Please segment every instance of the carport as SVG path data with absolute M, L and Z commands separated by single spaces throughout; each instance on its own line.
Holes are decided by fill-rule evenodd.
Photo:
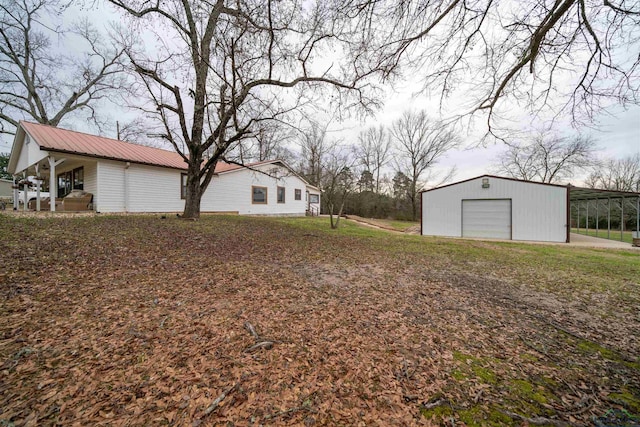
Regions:
M 622 242 L 625 229 L 625 222 L 629 223 L 630 214 L 635 214 L 635 232 L 634 237 L 639 237 L 638 232 L 640 228 L 640 193 L 632 192 L 586 188 L 569 186 L 568 197 L 570 201 L 570 210 L 571 228 L 577 228 L 579 234 L 582 228 L 585 234 L 590 230 L 595 230 L 596 236 L 610 239 L 614 233 L 619 233 Z M 618 224 L 616 228 L 612 229 L 612 225 Z M 632 225 L 627 231 L 633 231 Z

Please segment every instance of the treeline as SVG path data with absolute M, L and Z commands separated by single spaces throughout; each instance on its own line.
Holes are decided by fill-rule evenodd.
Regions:
M 322 189 L 322 212 L 330 215 L 353 214 L 366 217 L 417 220 L 420 214 L 419 192 L 427 186 L 434 186 L 452 176 L 453 170 L 436 172 L 435 167 L 448 151 L 458 146 L 460 140 L 454 131 L 442 122 L 431 118 L 423 111 L 406 111 L 389 126 L 371 127 L 360 132 L 355 143 L 331 137 L 328 124 L 312 123 L 304 129 L 289 130 L 272 123 L 258 130 L 252 144 L 244 144 L 235 153 L 239 160 L 245 162 L 278 158 L 286 161 L 311 184 Z

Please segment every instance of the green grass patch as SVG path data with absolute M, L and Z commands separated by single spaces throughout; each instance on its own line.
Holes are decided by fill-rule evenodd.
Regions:
M 459 368 L 451 372 L 451 376 L 457 380 L 462 381 L 471 379 L 481 383 L 492 385 L 495 385 L 499 382 L 497 376 L 491 367 L 490 361 L 481 359 L 455 350 L 453 354 L 453 359 L 459 362 Z
M 609 394 L 609 399 L 615 402 L 619 402 L 623 406 L 628 409 L 636 416 L 640 415 L 640 393 L 633 393 L 627 388 L 623 388 L 620 392 L 614 393 Z
M 640 360 L 632 361 L 627 360 L 617 353 L 594 342 L 586 340 L 583 340 L 578 343 L 577 348 L 580 352 L 586 355 L 592 355 L 598 353 L 603 358 L 616 363 L 626 366 L 626 367 L 640 372 Z
M 408 221 L 397 220 L 383 219 L 375 219 L 371 221 L 394 229 L 398 231 L 402 231 L 403 232 L 412 227 L 420 224 L 420 222 Z
M 382 252 L 402 261 L 409 267 L 418 263 L 428 262 L 435 268 L 439 267 L 451 272 L 486 276 L 491 271 L 503 280 L 518 283 L 524 283 L 537 289 L 567 298 L 574 298 L 577 293 L 585 295 L 606 292 L 617 297 L 640 302 L 639 294 L 628 285 L 640 283 L 640 255 L 637 251 L 620 249 L 608 249 L 508 242 L 477 241 L 414 235 L 401 235 L 360 225 L 349 221 L 341 221 L 337 230 L 330 229 L 328 218 L 274 218 L 264 220 L 279 222 L 297 228 L 303 229 L 316 236 L 340 236 L 358 238 L 376 252 Z M 343 258 L 349 258 L 349 254 L 343 253 Z

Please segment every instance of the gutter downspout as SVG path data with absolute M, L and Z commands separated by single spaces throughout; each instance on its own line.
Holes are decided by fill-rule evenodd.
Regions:
M 126 162 L 124 172 L 124 204 L 125 212 L 128 212 L 129 208 L 129 175 L 128 171 L 131 164 L 130 162 Z

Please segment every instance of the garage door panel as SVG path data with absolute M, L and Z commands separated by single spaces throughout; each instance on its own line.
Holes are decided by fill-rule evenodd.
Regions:
M 462 200 L 462 236 L 465 237 L 511 239 L 511 199 L 501 199 L 497 200 Z

